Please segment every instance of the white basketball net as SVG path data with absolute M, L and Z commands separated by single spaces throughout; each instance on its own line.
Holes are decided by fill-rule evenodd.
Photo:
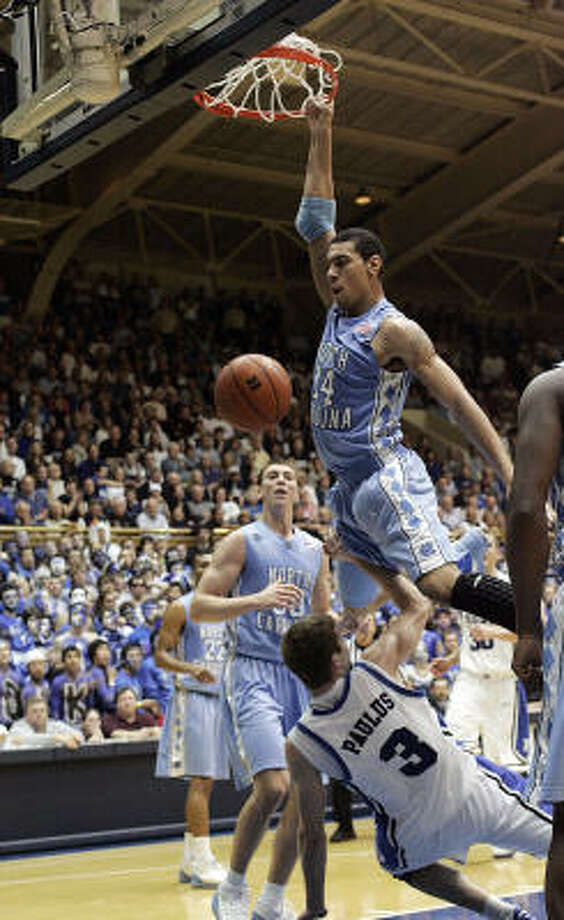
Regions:
M 196 94 L 195 98 L 200 105 L 225 116 L 234 117 L 252 117 L 270 123 L 283 118 L 304 118 L 306 103 L 312 98 L 329 102 L 335 95 L 338 82 L 335 74 L 342 66 L 342 58 L 337 52 L 320 48 L 312 41 L 292 33 L 277 43 L 272 50 L 273 55 L 278 48 L 294 49 L 307 55 L 307 60 L 275 56 L 264 57 L 259 55 L 233 68 L 220 80 L 209 85 L 203 93 Z M 270 54 L 271 48 L 262 54 Z

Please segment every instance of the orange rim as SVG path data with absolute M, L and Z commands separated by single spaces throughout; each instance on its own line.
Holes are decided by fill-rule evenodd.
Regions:
M 204 89 L 196 92 L 192 98 L 196 104 L 210 112 L 226 118 L 236 117 L 251 120 L 278 121 L 294 117 L 303 117 L 303 109 L 272 112 L 272 119 L 265 119 L 263 114 L 257 109 L 247 108 L 237 109 L 231 102 L 221 101 Z M 333 101 L 338 91 L 339 79 L 336 69 L 327 61 L 304 50 L 283 45 L 274 45 L 254 55 L 254 58 L 275 58 L 292 60 L 322 68 L 331 78 L 331 90 L 325 99 L 329 103 Z

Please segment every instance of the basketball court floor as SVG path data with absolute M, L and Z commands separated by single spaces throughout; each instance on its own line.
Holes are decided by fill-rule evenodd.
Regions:
M 164 920 L 211 920 L 210 893 L 176 883 L 181 842 L 176 840 L 142 845 L 78 851 L 3 860 L 0 866 L 0 901 L 2 916 L 26 920 L 129 920 L 140 918 Z M 377 918 L 410 916 L 410 920 L 460 920 L 469 913 L 421 894 L 387 875 L 377 866 L 373 853 L 372 822 L 365 819 L 356 821 L 357 840 L 329 846 L 327 901 L 329 909 L 328 920 L 373 920 Z M 545 918 L 542 894 L 544 863 L 519 853 L 510 859 L 493 859 L 489 846 L 473 847 L 466 870 L 474 882 L 501 896 L 516 899 L 540 920 Z M 249 879 L 253 896 L 257 896 L 267 871 L 271 840 L 270 833 L 264 840 L 251 865 Z M 304 908 L 302 872 L 297 867 L 288 886 L 288 898 L 298 911 Z M 222 861 L 227 862 L 231 843 L 231 835 L 213 837 L 214 850 Z

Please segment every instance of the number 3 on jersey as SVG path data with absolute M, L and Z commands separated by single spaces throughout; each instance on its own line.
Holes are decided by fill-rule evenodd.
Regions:
M 431 767 L 438 760 L 436 751 L 420 739 L 407 728 L 403 727 L 394 731 L 383 745 L 380 751 L 380 759 L 386 763 L 398 757 L 406 762 L 398 768 L 405 776 L 418 776 Z

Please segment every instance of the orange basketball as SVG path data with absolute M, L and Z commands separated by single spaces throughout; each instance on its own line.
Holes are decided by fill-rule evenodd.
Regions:
M 235 428 L 248 431 L 259 431 L 277 422 L 284 417 L 288 410 L 292 394 L 291 381 L 284 367 L 273 358 L 260 354 L 245 354 L 235 358 L 222 368 L 218 376 L 215 387 L 215 403 L 218 416 L 232 424 Z

